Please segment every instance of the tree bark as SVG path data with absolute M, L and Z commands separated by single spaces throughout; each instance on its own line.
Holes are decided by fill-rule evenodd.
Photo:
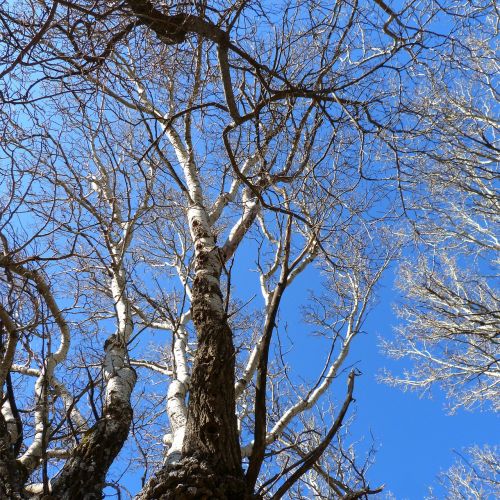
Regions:
M 22 493 L 22 488 L 26 479 L 22 466 L 17 462 L 15 452 L 15 446 L 11 441 L 11 437 L 8 431 L 7 424 L 2 413 L 0 411 L 0 498 L 3 499 L 19 500 L 25 498 Z
M 130 402 L 130 396 L 136 381 L 136 375 L 134 369 L 129 365 L 125 346 L 122 340 L 116 335 L 112 335 L 105 344 L 106 355 L 104 365 L 104 374 L 107 381 L 105 405 L 102 417 L 95 424 L 85 435 L 65 464 L 59 475 L 53 480 L 51 490 L 51 498 L 59 500 L 73 500 L 77 499 L 96 500 L 103 498 L 103 490 L 107 473 L 111 465 L 120 451 L 127 438 L 132 420 L 132 410 Z
M 206 499 L 231 500 L 252 498 L 247 489 L 241 464 L 241 456 L 235 408 L 235 353 L 231 331 L 224 308 L 220 280 L 224 260 L 220 248 L 216 246 L 205 211 L 200 207 L 195 206 L 190 209 L 189 220 L 196 253 L 195 262 L 195 276 L 192 288 L 192 318 L 197 333 L 198 341 L 190 383 L 187 421 L 181 461 L 167 464 L 151 480 L 139 498 L 170 500 Z

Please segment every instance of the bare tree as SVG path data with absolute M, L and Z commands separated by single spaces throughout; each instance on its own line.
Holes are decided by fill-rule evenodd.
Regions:
M 494 56 L 498 14 L 491 5 L 482 6 L 471 5 L 468 17 L 461 20 L 447 50 L 440 56 L 440 68 L 445 67 L 447 78 L 440 77 L 433 65 L 427 71 L 428 80 L 410 106 L 426 123 L 426 139 L 431 145 L 422 152 L 410 152 L 407 158 L 417 165 L 419 180 L 413 175 L 405 177 L 415 196 L 407 198 L 407 207 L 416 243 L 417 258 L 410 259 L 400 267 L 399 285 L 405 299 L 399 310 L 402 320 L 398 333 L 401 338 L 394 344 L 385 344 L 389 353 L 395 357 L 408 356 L 414 361 L 415 370 L 399 376 L 388 375 L 389 382 L 426 391 L 437 383 L 448 391 L 451 409 L 461 406 L 470 408 L 486 403 L 498 410 L 500 371 L 499 359 L 500 305 L 497 283 L 498 269 L 500 199 L 498 189 L 498 119 L 494 111 L 497 94 L 495 80 L 498 74 L 498 62 Z
M 173 4 L 146 0 L 119 2 L 56 1 L 49 3 L 36 0 L 2 5 L 2 170 L 1 234 L 2 338 L 2 410 L 0 444 L 5 451 L 0 467 L 6 493 L 12 497 L 101 498 L 121 454 L 146 469 L 140 498 L 278 498 L 308 493 L 325 498 L 362 498 L 380 490 L 367 485 L 364 466 L 358 466 L 353 451 L 339 439 L 353 399 L 356 372 L 348 369 L 348 352 L 362 328 L 381 275 L 400 250 L 392 225 L 398 216 L 399 138 L 406 111 L 403 98 L 418 62 L 435 54 L 426 26 L 436 12 L 409 1 L 398 13 L 384 2 L 286 3 L 277 10 L 258 2 Z M 296 342 L 318 366 L 315 376 L 299 374 L 288 351 Z M 297 308 L 295 294 L 300 294 L 305 324 L 287 324 L 286 306 Z M 325 416 L 319 406 L 328 393 L 334 402 Z
M 444 490 L 447 494 L 446 498 L 481 499 L 497 497 L 500 493 L 500 480 L 499 476 L 500 464 L 500 458 L 497 448 L 485 446 L 486 447 L 474 447 L 466 450 L 465 454 L 460 454 L 455 464 L 449 469 L 440 475 L 439 481 Z M 437 498 L 432 491 L 428 499 Z

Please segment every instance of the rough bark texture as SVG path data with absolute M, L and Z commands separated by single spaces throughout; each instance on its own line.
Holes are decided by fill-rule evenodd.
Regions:
M 184 448 L 184 454 L 188 456 L 200 453 L 209 457 L 216 471 L 236 473 L 241 473 L 241 460 L 235 411 L 234 377 L 235 371 L 235 355 L 232 339 L 232 333 L 229 327 L 223 310 L 218 309 L 217 305 L 222 305 L 222 296 L 219 286 L 219 276 L 221 265 L 217 247 L 209 252 L 199 255 L 197 259 L 197 267 L 203 268 L 195 277 L 192 289 L 192 317 L 198 336 L 198 346 L 193 368 L 190 393 L 190 401 Z
M 128 363 L 125 347 L 116 336 L 112 336 L 106 343 L 105 376 L 108 380 L 105 406 L 103 415 L 85 435 L 65 464 L 61 472 L 52 483 L 52 490 L 50 498 L 60 500 L 95 500 L 103 498 L 102 492 L 108 470 L 120 451 L 127 438 L 132 419 L 132 409 L 130 403 L 130 395 L 136 380 L 135 372 Z
M 252 498 L 251 492 L 248 492 L 241 464 L 241 455 L 235 409 L 235 354 L 231 330 L 227 322 L 220 285 L 220 277 L 223 264 L 220 247 L 216 247 L 202 211 L 194 209 L 190 222 L 196 253 L 195 276 L 192 288 L 192 317 L 198 337 L 198 344 L 192 370 L 187 422 L 181 460 L 175 464 L 169 463 L 150 481 L 140 497 L 142 499 L 182 500 L 195 499 L 234 500 Z
M 246 484 L 240 472 L 234 475 L 227 472 L 220 472 L 213 469 L 210 459 L 203 455 L 194 454 L 184 458 L 177 463 L 166 466 L 150 480 L 147 487 L 138 499 L 144 500 L 148 499 L 163 500 L 248 500 L 258 498 L 246 492 Z
M 107 415 L 102 418 L 89 430 L 87 434 L 77 447 L 65 465 L 61 473 L 54 482 L 50 498 L 60 500 L 73 500 L 77 499 L 94 500 L 103 498 L 102 491 L 104 487 L 107 471 L 121 449 L 127 437 L 132 416 L 131 408 L 123 408 L 119 414 L 114 416 Z
M 22 494 L 22 487 L 26 478 L 22 473 L 22 466 L 16 461 L 16 457 L 14 452 L 14 448 L 10 438 L 5 420 L 0 412 L 0 499 L 5 499 L 16 500 L 25 498 Z

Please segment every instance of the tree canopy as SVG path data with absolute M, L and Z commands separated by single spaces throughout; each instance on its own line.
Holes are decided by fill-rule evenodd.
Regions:
M 498 69 L 495 54 L 498 14 L 492 1 L 406 1 L 394 6 L 384 1 L 207 2 L 21 0 L 0 3 L 0 115 L 2 131 L 0 158 L 0 494 L 9 498 L 101 498 L 112 490 L 126 495 L 125 471 L 142 478 L 139 498 L 363 498 L 381 491 L 381 484 L 370 485 L 365 472 L 373 456 L 359 456 L 347 433 L 358 372 L 348 354 L 375 303 L 382 273 L 399 262 L 402 294 L 400 338 L 385 345 L 390 354 L 414 358 L 414 372 L 385 375 L 391 383 L 425 389 L 443 383 L 456 406 L 498 405 L 498 295 L 495 286 L 498 240 L 497 122 L 494 107 Z

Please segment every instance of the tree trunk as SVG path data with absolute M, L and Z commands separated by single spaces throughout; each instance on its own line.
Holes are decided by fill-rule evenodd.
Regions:
M 104 374 L 107 381 L 104 411 L 102 416 L 85 435 L 65 464 L 61 472 L 53 481 L 52 486 L 51 497 L 58 500 L 74 500 L 78 499 L 93 500 L 101 499 L 107 473 L 109 468 L 120 451 L 127 438 L 132 420 L 132 410 L 130 402 L 130 396 L 136 381 L 136 375 L 134 369 L 129 365 L 125 347 L 117 335 L 112 335 L 105 345 L 106 355 L 104 365 Z
M 193 207 L 190 212 L 189 218 L 196 253 L 195 276 L 192 288 L 192 316 L 198 339 L 189 391 L 188 414 L 181 461 L 167 465 L 150 481 L 140 497 L 142 499 L 182 500 L 195 499 L 241 500 L 252 497 L 247 490 L 241 463 L 241 456 L 235 409 L 235 354 L 232 335 L 224 308 L 220 282 L 223 261 L 220 248 L 215 245 L 204 211 Z
M 22 493 L 22 488 L 26 479 L 21 465 L 17 462 L 14 449 L 4 416 L 0 411 L 0 498 L 3 499 L 19 500 L 25 498 Z

